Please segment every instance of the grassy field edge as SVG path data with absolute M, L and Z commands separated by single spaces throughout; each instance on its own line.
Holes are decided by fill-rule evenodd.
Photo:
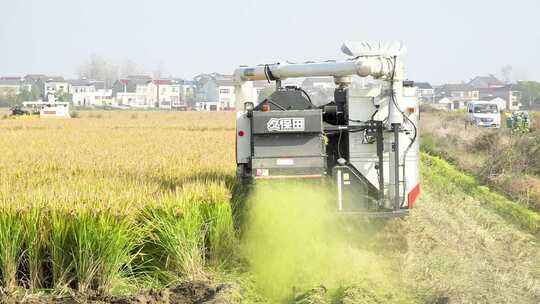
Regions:
M 421 156 L 424 171 L 424 179 L 429 178 L 429 182 L 443 191 L 452 191 L 452 187 L 448 187 L 450 183 L 459 189 L 482 203 L 484 207 L 492 209 L 494 211 L 508 222 L 521 228 L 537 236 L 540 236 L 540 216 L 537 212 L 532 211 L 525 207 L 510 200 L 503 194 L 495 192 L 488 187 L 480 183 L 471 175 L 461 172 L 453 165 L 439 157 L 423 152 Z

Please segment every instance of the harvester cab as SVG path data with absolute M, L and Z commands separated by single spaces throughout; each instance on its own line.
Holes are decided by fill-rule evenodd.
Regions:
M 420 193 L 419 176 L 419 153 L 418 136 L 419 111 L 414 84 L 405 80 L 403 64 L 398 57 L 407 50 L 401 43 L 361 42 L 343 44 L 342 51 L 351 58 L 343 61 L 310 62 L 299 64 L 267 64 L 250 67 L 242 66 L 235 71 L 235 91 L 237 107 L 236 150 L 238 177 L 244 180 L 275 179 L 330 179 L 336 198 L 336 209 L 341 212 L 361 213 L 376 216 L 399 216 L 407 214 Z M 334 99 L 321 106 L 314 106 L 308 93 L 301 88 L 292 86 L 282 86 L 282 81 L 289 78 L 332 76 L 335 82 Z M 275 92 L 259 104 L 254 103 L 252 80 L 275 81 Z M 352 85 L 353 75 L 373 78 L 375 83 L 365 86 Z

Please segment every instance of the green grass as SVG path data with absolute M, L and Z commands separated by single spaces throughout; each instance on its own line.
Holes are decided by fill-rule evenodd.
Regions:
M 82 294 L 92 291 L 105 295 L 121 291 L 135 290 L 142 286 L 166 286 L 180 280 L 207 279 L 207 266 L 223 266 L 230 262 L 236 245 L 236 237 L 229 197 L 221 185 L 210 182 L 183 189 L 179 193 L 164 196 L 158 201 L 137 212 L 124 214 L 111 209 L 57 207 L 45 209 L 44 204 L 35 204 L 23 210 L 7 206 L 0 206 L 0 287 L 12 293 L 24 287 L 36 291 L 40 289 L 52 289 L 61 294 L 75 290 Z
M 152 250 L 147 251 L 143 250 L 143 254 L 146 254 L 162 265 L 162 270 L 170 272 L 183 278 L 192 280 L 196 279 L 200 279 L 203 274 L 204 259 L 205 257 L 203 244 L 204 236 L 204 223 L 202 215 L 197 205 L 188 201 L 179 203 L 178 208 L 167 208 L 151 209 L 145 212 L 144 216 L 149 233 L 148 240 L 152 245 Z M 175 203 L 167 201 L 166 203 Z
M 25 232 L 24 236 L 26 240 L 24 240 L 26 251 L 24 256 L 26 258 L 28 270 L 28 284 L 30 289 L 35 290 L 43 287 L 44 274 L 43 263 L 46 259 L 45 252 L 47 242 L 46 237 L 48 233 L 45 229 L 46 213 L 43 207 L 39 205 L 31 209 L 24 215 L 23 220 Z
M 0 268 L 2 276 L 1 282 L 3 287 L 9 291 L 15 289 L 17 286 L 17 271 L 22 258 L 24 239 L 24 227 L 23 222 L 19 220 L 24 211 L 11 208 L 7 211 L 0 212 Z
M 422 153 L 423 173 L 424 179 L 438 189 L 445 192 L 461 191 L 482 202 L 483 206 L 492 210 L 510 223 L 528 231 L 533 234 L 540 235 L 540 215 L 537 213 L 528 209 L 524 206 L 516 203 L 510 200 L 503 195 L 492 191 L 486 186 L 481 184 L 472 176 L 459 171 L 456 167 L 438 157 Z

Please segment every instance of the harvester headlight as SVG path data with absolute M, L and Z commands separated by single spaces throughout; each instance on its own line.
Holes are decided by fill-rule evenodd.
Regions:
M 253 102 L 245 102 L 244 105 L 244 110 L 250 112 L 248 111 L 253 111 L 254 107 L 254 106 Z
M 247 113 L 247 115 L 250 119 L 252 117 L 252 113 L 254 108 L 254 106 L 253 102 L 245 102 L 244 105 L 244 109 Z

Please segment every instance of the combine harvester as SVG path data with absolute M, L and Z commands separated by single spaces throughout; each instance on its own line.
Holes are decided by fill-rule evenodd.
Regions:
M 55 98 L 54 94 L 48 94 L 48 101 L 28 101 L 23 103 L 23 107 L 30 110 L 22 110 L 15 112 L 16 109 L 12 110 L 12 115 L 25 115 L 30 114 L 39 115 L 40 118 L 70 118 L 70 102 L 57 102 Z
M 241 66 L 234 72 L 237 109 L 244 109 L 237 113 L 237 135 L 236 139 L 237 175 L 244 180 L 302 178 L 329 178 L 335 191 L 337 210 L 341 212 L 361 213 L 371 216 L 404 216 L 411 209 L 420 192 L 419 177 L 419 156 L 418 133 L 419 111 L 414 84 L 405 80 L 403 63 L 397 58 L 407 50 L 401 43 L 362 42 L 343 44 L 342 51 L 351 58 L 347 60 L 297 64 L 268 64 L 249 67 Z M 293 86 L 282 86 L 282 81 L 288 78 L 332 76 L 335 82 L 334 100 L 322 106 L 315 106 L 303 89 Z M 276 89 L 272 95 L 258 105 L 254 104 L 252 80 L 275 81 Z M 377 81 L 377 85 L 360 89 L 351 86 L 353 75 L 364 77 L 372 76 Z

